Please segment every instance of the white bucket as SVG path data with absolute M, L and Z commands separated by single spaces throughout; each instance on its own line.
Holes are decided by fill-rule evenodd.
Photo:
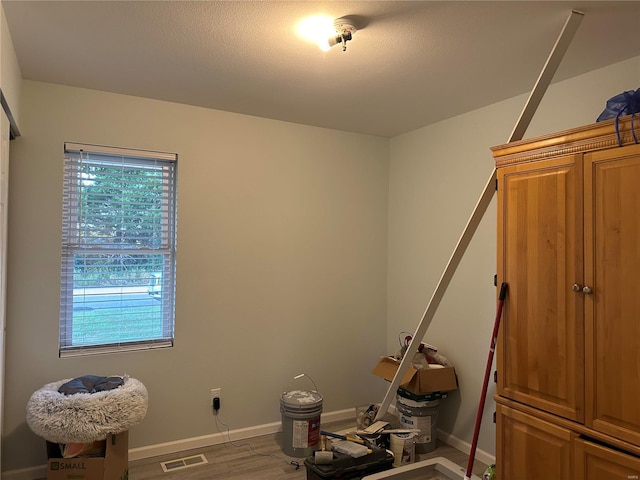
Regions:
M 434 451 L 437 445 L 437 423 L 439 400 L 417 402 L 399 395 L 398 394 L 396 405 L 398 415 L 398 419 L 402 428 L 415 429 L 419 429 L 420 433 L 415 437 L 415 448 L 417 453 L 428 453 Z
M 413 463 L 415 460 L 415 450 L 414 433 L 392 433 L 390 436 L 390 448 L 394 456 L 394 460 L 393 465 L 396 467 Z
M 319 449 L 320 433 L 320 420 L 322 409 L 322 395 L 315 391 L 308 391 L 295 390 L 284 393 L 281 397 L 282 429 L 282 449 L 285 454 L 294 457 L 307 457 L 312 456 L 314 451 Z

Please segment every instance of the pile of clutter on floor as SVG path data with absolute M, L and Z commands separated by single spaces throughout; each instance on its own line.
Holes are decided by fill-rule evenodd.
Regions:
M 400 381 L 395 398 L 395 412 L 380 412 L 380 404 L 372 403 L 355 407 L 356 428 L 338 432 L 328 431 L 320 428 L 320 414 L 322 410 L 322 397 L 316 389 L 311 392 L 298 391 L 286 392 L 281 399 L 281 410 L 283 414 L 283 451 L 291 456 L 306 457 L 304 463 L 307 473 L 307 480 L 387 478 L 385 472 L 395 467 L 411 468 L 418 455 L 434 451 L 437 446 L 437 421 L 440 402 L 458 388 L 455 370 L 447 358 L 439 352 L 436 346 L 421 342 L 413 354 L 410 365 Z M 390 382 L 394 380 L 399 367 L 407 353 L 412 340 L 412 335 L 401 333 L 399 349 L 393 355 L 380 357 L 373 370 L 374 374 Z M 495 480 L 494 465 L 486 470 L 482 480 Z M 451 469 L 457 470 L 458 466 L 449 461 Z
M 449 392 L 458 389 L 454 368 L 435 346 L 421 343 L 414 355 L 411 366 L 402 381 L 396 397 L 396 415 L 385 414 L 381 416 L 384 420 L 377 420 L 380 406 L 376 403 L 355 407 L 356 429 L 352 431 L 337 433 L 320 430 L 320 448 L 304 461 L 307 471 L 307 480 L 314 480 L 338 478 L 357 478 L 414 463 L 417 453 L 428 453 L 436 449 L 436 432 L 438 409 L 441 400 L 447 398 Z M 381 357 L 372 372 L 388 381 L 392 381 L 411 342 L 411 336 L 407 334 L 402 338 L 400 347 L 394 355 Z

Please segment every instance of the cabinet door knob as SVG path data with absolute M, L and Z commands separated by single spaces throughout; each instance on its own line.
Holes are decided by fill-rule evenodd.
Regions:
M 583 293 L 587 294 L 591 294 L 592 292 L 591 288 L 587 286 L 584 286 L 582 290 L 583 292 Z
M 572 286 L 572 290 L 575 292 L 580 292 L 582 289 L 577 283 Z

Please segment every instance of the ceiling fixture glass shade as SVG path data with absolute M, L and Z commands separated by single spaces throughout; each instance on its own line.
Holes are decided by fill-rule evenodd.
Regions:
M 345 17 L 333 20 L 329 17 L 311 17 L 302 21 L 298 27 L 299 34 L 305 38 L 317 44 L 321 50 L 327 51 L 332 47 L 338 44 L 342 44 L 342 50 L 346 51 L 346 42 L 352 39 L 356 29 L 352 21 Z

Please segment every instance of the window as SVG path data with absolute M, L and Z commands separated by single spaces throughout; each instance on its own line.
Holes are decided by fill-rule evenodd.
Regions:
M 60 337 L 60 356 L 66 356 L 172 346 L 174 334 L 175 261 L 176 223 L 176 177 L 177 155 L 89 145 L 66 143 L 64 162 Z

